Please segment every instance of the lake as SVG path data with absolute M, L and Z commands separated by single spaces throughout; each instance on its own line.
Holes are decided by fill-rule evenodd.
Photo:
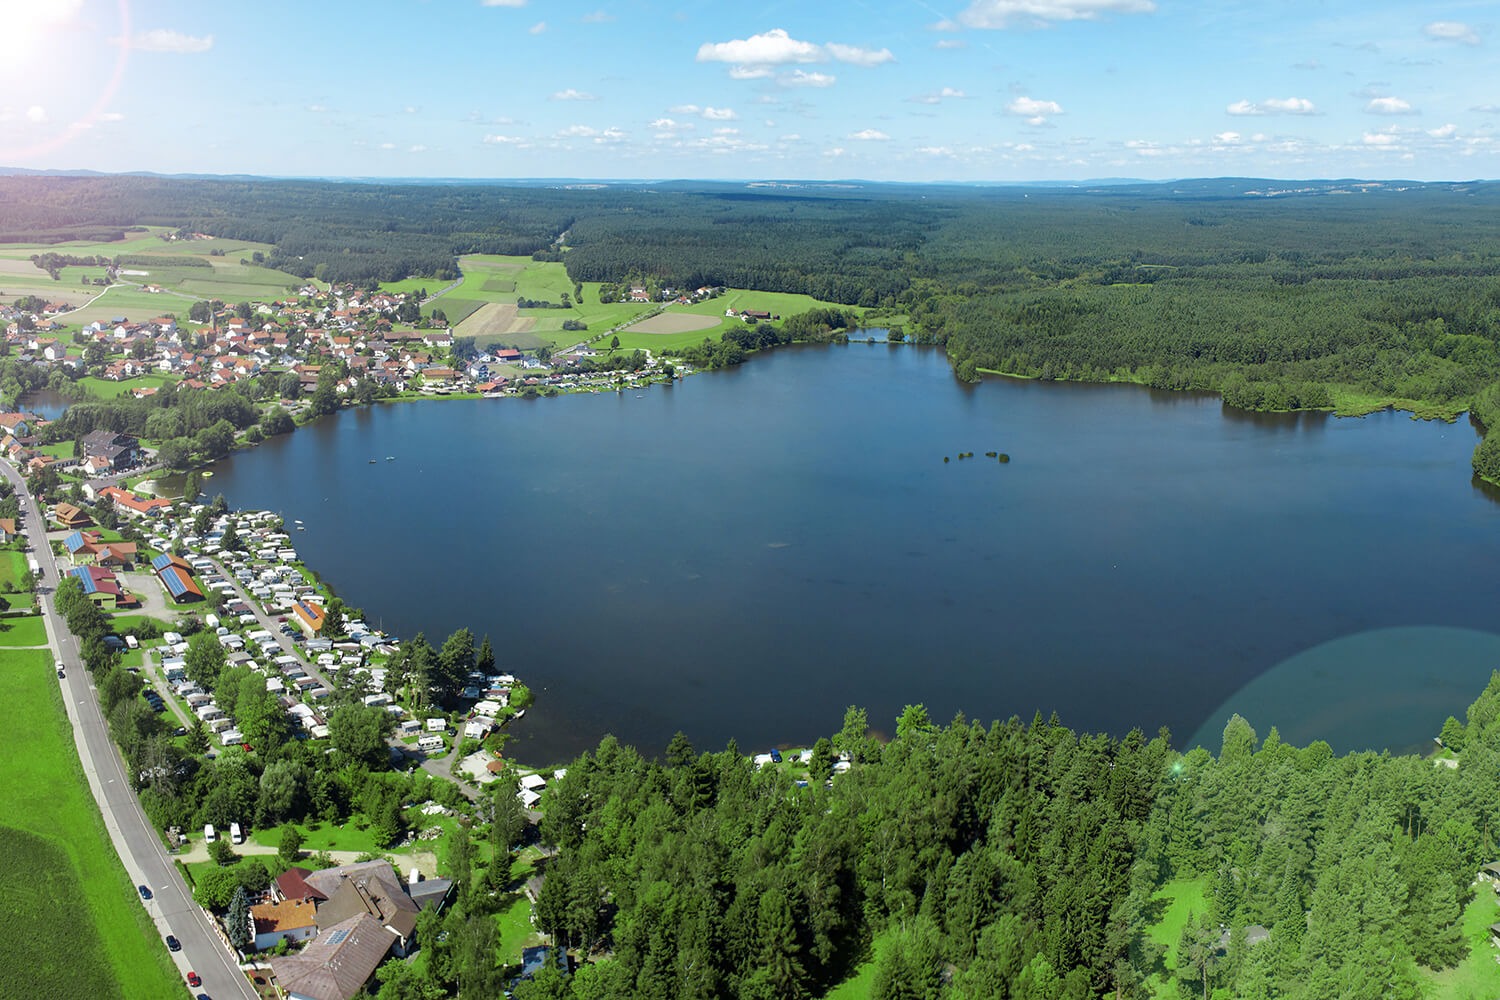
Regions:
M 1171 729 L 1179 743 L 1196 733 L 1214 749 L 1225 716 L 1240 705 L 1262 736 L 1275 723 L 1286 740 L 1404 748 L 1427 742 L 1450 712 L 1460 716 L 1500 660 L 1495 624 L 1500 508 L 1469 476 L 1475 429 L 1384 412 L 1359 419 L 1227 412 L 1216 397 L 1128 386 L 956 381 L 939 349 L 859 344 L 781 349 L 733 369 L 625 394 L 390 404 L 346 412 L 220 463 L 205 486 L 239 507 L 270 508 L 307 526 L 293 537 L 302 557 L 368 619 L 405 638 L 422 629 L 435 647 L 460 626 L 491 635 L 499 661 L 538 693 L 508 753 L 536 764 L 565 760 L 609 732 L 654 754 L 681 728 L 700 749 L 798 744 L 838 730 L 846 705 L 866 706 L 873 727 L 889 731 L 905 703 L 923 702 L 936 720 L 1056 713 L 1076 730 Z

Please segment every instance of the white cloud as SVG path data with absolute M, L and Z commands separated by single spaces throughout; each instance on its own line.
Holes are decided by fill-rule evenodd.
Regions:
M 714 121 L 730 121 L 735 120 L 739 117 L 734 110 L 729 108 L 717 108 L 711 106 L 703 108 L 700 116 L 707 120 Z
M 417 144 L 409 147 L 408 152 L 415 154 L 424 152 L 428 149 L 425 145 Z
M 1231 145 L 1241 143 L 1242 137 L 1240 133 L 1232 131 L 1226 131 L 1214 135 L 1213 140 L 1216 144 L 1225 145 Z
M 888 134 L 872 128 L 867 128 L 851 134 L 847 138 L 860 141 L 887 141 L 891 138 Z
M 483 142 L 487 144 L 506 145 L 521 145 L 527 141 L 522 137 L 499 134 L 488 134 L 483 137 Z
M 951 148 L 944 146 L 925 146 L 916 148 L 915 152 L 922 155 L 944 157 L 950 157 L 955 154 Z
M 774 70 L 769 66 L 733 66 L 729 72 L 730 79 L 745 80 L 768 78 L 774 75 Z
M 529 34 L 534 35 L 539 35 L 543 33 L 547 30 L 547 23 L 544 21 L 539 21 L 528 29 Z
M 691 122 L 680 122 L 668 117 L 663 117 L 652 121 L 649 125 L 650 128 L 655 129 L 661 132 L 671 133 L 682 130 L 691 130 L 697 127 Z
M 701 107 L 695 104 L 682 104 L 670 107 L 668 110 L 671 114 L 698 115 L 703 111 Z
M 739 128 L 729 127 L 721 127 L 713 130 L 713 134 L 717 136 L 728 136 L 740 134 Z
M 1377 148 L 1392 148 L 1400 145 L 1400 136 L 1390 132 L 1383 132 L 1371 133 L 1367 132 L 1363 134 L 1362 140 L 1364 145 Z
M 597 100 L 596 96 L 573 88 L 568 88 L 552 94 L 549 99 L 556 101 L 592 101 Z
M 1046 124 L 1048 116 L 1063 114 L 1063 109 L 1057 102 L 1046 100 L 1039 100 L 1024 95 L 1013 100 L 1005 108 L 1010 114 L 1025 117 L 1028 125 L 1039 126 Z
M 1427 131 L 1428 136 L 1438 139 L 1446 139 L 1451 138 L 1457 133 L 1457 126 L 1451 123 L 1447 123 L 1439 127 Z
M 168 29 L 153 29 L 135 33 L 129 40 L 128 47 L 135 50 L 148 52 L 188 54 L 205 52 L 213 47 L 213 35 L 192 36 Z
M 1468 25 L 1461 22 L 1449 21 L 1437 21 L 1427 24 L 1424 28 L 1424 33 L 1432 40 L 1454 42 L 1469 45 L 1480 45 L 1480 39 L 1477 33 Z
M 1500 104 L 1489 103 L 1472 106 L 1469 110 L 1480 113 L 1491 114 L 1500 114 Z
M 705 43 L 699 47 L 696 59 L 700 62 L 722 62 L 755 65 L 774 65 L 790 63 L 808 63 L 822 61 L 825 57 L 821 48 L 814 43 L 792 39 L 784 29 L 777 28 L 748 38 L 718 43 Z
M 1416 110 L 1405 100 L 1395 97 L 1380 97 L 1372 99 L 1365 107 L 1365 113 L 1385 115 L 1402 115 L 1417 114 Z
M 825 46 L 828 54 L 838 61 L 862 66 L 871 67 L 895 61 L 895 56 L 887 49 L 873 50 L 831 42 Z
M 916 103 L 935 105 L 946 99 L 963 99 L 967 97 L 966 93 L 962 90 L 944 86 L 940 91 L 919 95 L 908 99 Z
M 1002 29 L 1018 25 L 1036 25 L 1054 22 L 1097 19 L 1101 14 L 1137 14 L 1155 12 L 1156 6 L 1152 0 L 973 0 L 969 7 L 958 15 L 957 22 L 964 27 L 982 29 Z
M 934 44 L 934 48 L 942 50 L 962 49 L 967 47 L 967 42 L 961 39 L 940 39 Z
M 568 127 L 557 132 L 556 135 L 559 138 L 587 138 L 596 136 L 599 133 L 595 129 L 586 125 L 579 124 Z
M 609 23 L 615 20 L 614 16 L 603 10 L 597 10 L 585 15 L 581 19 L 582 23 L 589 24 L 596 24 Z
M 394 143 L 388 142 L 384 142 L 379 144 L 378 148 L 382 150 L 393 150 L 396 148 Z
M 847 150 L 843 147 L 832 147 L 824 152 L 824 157 L 837 158 L 845 156 L 847 154 Z
M 1317 113 L 1313 102 L 1305 98 L 1291 97 L 1268 99 L 1258 103 L 1245 100 L 1234 102 L 1225 109 L 1228 114 L 1236 116 L 1253 116 L 1284 113 L 1284 114 L 1309 115 Z
M 601 144 L 622 142 L 627 136 L 627 133 L 616 127 L 611 127 L 604 130 L 594 137 L 594 141 Z
M 780 76 L 777 82 L 783 87 L 803 87 L 824 88 L 832 86 L 836 83 L 836 77 L 828 74 L 796 70 L 791 73 Z
M 315 104 L 307 106 L 306 110 L 311 113 L 318 114 L 328 113 L 330 108 L 321 104 Z
M 45 109 L 38 105 L 29 106 L 24 114 L 27 121 L 36 124 L 45 123 L 48 119 Z

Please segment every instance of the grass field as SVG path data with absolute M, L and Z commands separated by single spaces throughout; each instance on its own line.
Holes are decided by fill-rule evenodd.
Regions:
M 180 977 L 113 849 L 85 783 L 53 670 L 53 656 L 47 651 L 11 651 L 0 656 L 0 741 L 7 764 L 7 780 L 0 784 L 0 849 L 7 861 L 0 876 L 0 907 L 7 933 L 0 935 L 0 964 L 4 996 L 33 998 L 120 997 L 149 999 L 183 994 Z
M 158 388 L 175 384 L 180 381 L 179 377 L 163 374 L 155 374 L 142 376 L 122 381 L 111 381 L 88 376 L 78 380 L 79 384 L 86 388 L 91 395 L 104 399 L 108 399 L 127 394 L 137 388 L 152 387 Z
M 830 990 L 825 994 L 823 1000 L 868 1000 L 873 994 L 873 987 L 879 961 L 889 946 L 891 935 L 887 933 L 876 937 L 871 944 L 868 956 L 853 969 L 850 976 Z
M 1462 922 L 1465 940 L 1470 943 L 1470 953 L 1457 967 L 1437 972 L 1420 970 L 1424 980 L 1423 995 L 1434 1000 L 1486 1000 L 1500 995 L 1500 963 L 1488 929 L 1490 925 L 1500 921 L 1500 905 L 1493 890 L 1482 884 L 1476 888 L 1476 897 L 1465 910 Z
M 1168 970 L 1175 970 L 1177 945 L 1189 916 L 1203 913 L 1208 909 L 1204 894 L 1207 883 L 1204 879 L 1171 881 L 1155 893 L 1153 899 L 1169 901 L 1159 921 L 1149 929 L 1148 937 L 1166 947 L 1164 962 Z M 1178 994 L 1171 976 L 1164 978 L 1151 978 L 1146 984 L 1160 1000 L 1175 1000 Z
M 12 647 L 41 646 L 46 644 L 47 638 L 43 618 L 36 616 L 10 617 L 0 619 L 0 647 Z
M 0 595 L 9 603 L 11 611 L 35 607 L 35 598 L 32 593 L 20 590 L 20 581 L 27 568 L 26 556 L 18 551 L 0 552 Z M 20 643 L 5 643 L 0 639 L 0 644 L 16 645 Z

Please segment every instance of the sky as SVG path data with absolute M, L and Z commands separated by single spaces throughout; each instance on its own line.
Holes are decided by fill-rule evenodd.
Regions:
M 1226 176 L 1462 180 L 1500 176 L 1500 3 L 1364 0 L 820 0 L 684 2 L 612 0 L 0 0 L 0 167 L 333 177 L 868 180 L 1005 182 Z

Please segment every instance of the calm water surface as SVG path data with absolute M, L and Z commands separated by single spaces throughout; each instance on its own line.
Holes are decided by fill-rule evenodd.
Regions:
M 209 485 L 237 506 L 270 508 L 306 523 L 295 545 L 347 601 L 404 638 L 423 630 L 434 645 L 462 625 L 491 635 L 500 660 L 540 694 L 518 731 L 513 754 L 533 763 L 567 758 L 609 732 L 654 753 L 680 728 L 702 749 L 808 741 L 838 729 L 845 705 L 866 705 L 874 726 L 889 729 L 905 703 L 923 702 L 940 721 L 960 711 L 983 720 L 1054 711 L 1079 730 L 1215 732 L 1240 691 L 1273 673 L 1292 682 L 1250 701 L 1260 733 L 1276 723 L 1286 739 L 1310 741 L 1329 693 L 1297 688 L 1298 670 L 1273 671 L 1305 651 L 1380 628 L 1428 630 L 1432 636 L 1487 634 L 1495 625 L 1500 506 L 1470 485 L 1474 429 L 1383 413 L 1361 419 L 1233 414 L 1212 398 L 1117 386 L 955 381 L 937 349 L 857 344 L 781 350 L 733 370 L 626 394 L 389 405 L 345 413 L 222 463 Z M 1344 699 L 1389 701 L 1438 672 L 1455 677 L 1455 703 L 1352 725 L 1346 743 L 1403 746 L 1421 742 L 1479 691 L 1500 648 L 1471 644 L 1461 665 L 1443 641 L 1407 643 L 1427 673 L 1361 673 L 1367 643 L 1332 658 Z M 1327 677 L 1327 656 L 1299 674 Z M 1010 453 L 1008 466 L 983 457 L 988 450 Z

